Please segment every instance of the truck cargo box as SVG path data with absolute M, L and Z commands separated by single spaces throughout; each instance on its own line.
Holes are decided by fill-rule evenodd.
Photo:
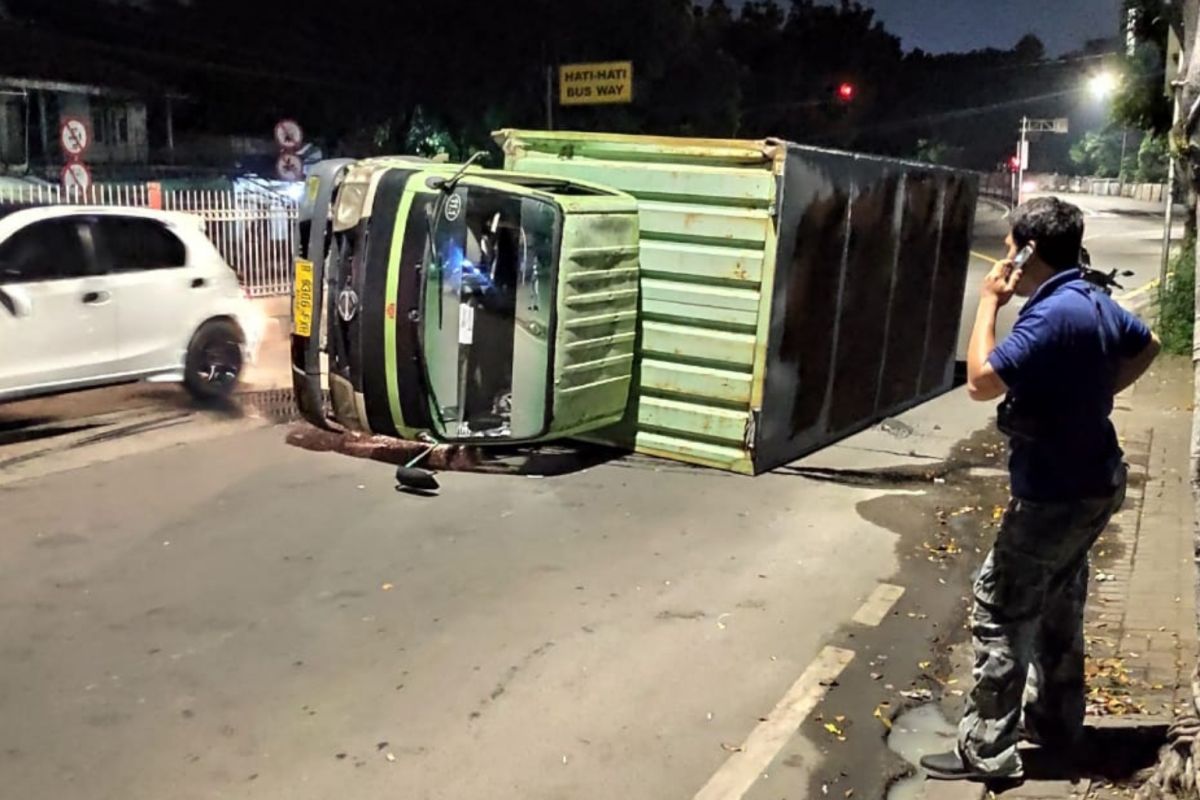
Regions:
M 639 199 L 641 306 L 633 393 L 625 422 L 602 433 L 602 440 L 648 454 L 751 474 L 773 469 L 951 388 L 977 190 L 973 175 L 926 165 L 805 147 L 777 140 L 744 141 L 508 130 L 496 133 L 509 170 L 554 175 L 611 186 Z

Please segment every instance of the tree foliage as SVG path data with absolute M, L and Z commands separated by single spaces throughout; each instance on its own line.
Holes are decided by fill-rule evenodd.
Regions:
M 1122 81 L 1113 105 L 1113 119 L 1119 124 L 1164 136 L 1170 129 L 1172 122 L 1172 104 L 1165 91 L 1165 70 L 1168 33 L 1172 22 L 1179 14 L 1178 4 L 1173 4 L 1165 0 L 1124 0 L 1125 17 L 1133 23 L 1128 32 L 1127 45 L 1132 45 L 1132 51 L 1127 49 L 1122 59 Z
M 64 52 L 67 44 L 86 43 L 87 60 L 118 62 L 188 94 L 176 117 L 180 129 L 262 135 L 281 116 L 294 116 L 331 152 L 363 153 L 424 146 L 435 127 L 440 147 L 459 153 L 487 146 L 491 128 L 545 126 L 548 66 L 598 60 L 632 60 L 636 66 L 632 105 L 555 109 L 555 127 L 756 139 L 767 136 L 906 157 L 923 152 L 953 165 L 990 169 L 1012 154 L 1020 116 L 1062 116 L 1063 102 L 1085 82 L 1087 61 L 1047 59 L 1043 44 L 1031 33 L 1008 49 L 933 56 L 918 50 L 908 53 L 869 8 L 854 0 L 748 0 L 736 6 L 724 0 L 511 0 L 497 7 L 466 0 L 408 3 L 373 0 L 292 0 L 283 16 L 275 5 L 244 0 L 162 0 L 149 4 L 95 0 L 5 0 L 14 21 L 0 23 L 24 37 L 41 36 L 48 51 Z M 1050 145 L 1035 149 L 1035 169 L 1059 168 Z M 838 102 L 834 89 L 845 81 L 857 87 L 853 103 Z M 937 150 L 921 149 L 921 141 L 941 143 Z

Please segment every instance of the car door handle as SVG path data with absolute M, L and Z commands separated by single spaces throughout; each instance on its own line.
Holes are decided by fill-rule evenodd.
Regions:
M 191 288 L 195 289 L 207 287 L 208 281 L 203 278 L 196 278 L 191 281 Z
M 82 303 L 89 305 L 101 305 L 108 302 L 111 297 L 110 293 L 106 291 L 91 291 L 86 293 L 82 297 Z

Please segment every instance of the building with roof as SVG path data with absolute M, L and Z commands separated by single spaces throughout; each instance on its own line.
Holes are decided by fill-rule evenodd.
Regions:
M 169 163 L 173 160 L 174 142 L 173 104 L 183 97 L 149 77 L 132 70 L 110 57 L 102 44 L 70 39 L 6 20 L 4 8 L 0 4 L 0 173 L 55 176 L 67 159 L 59 140 L 61 125 L 68 119 L 81 119 L 91 131 L 91 143 L 83 159 L 99 176 L 119 176 L 130 168 L 160 160 Z

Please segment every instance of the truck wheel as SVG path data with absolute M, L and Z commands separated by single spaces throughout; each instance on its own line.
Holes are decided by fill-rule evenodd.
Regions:
M 184 383 L 188 392 L 197 400 L 208 401 L 223 399 L 232 394 L 239 380 L 243 365 L 242 334 L 237 325 L 225 320 L 214 320 L 204 323 L 192 338 L 186 353 Z

